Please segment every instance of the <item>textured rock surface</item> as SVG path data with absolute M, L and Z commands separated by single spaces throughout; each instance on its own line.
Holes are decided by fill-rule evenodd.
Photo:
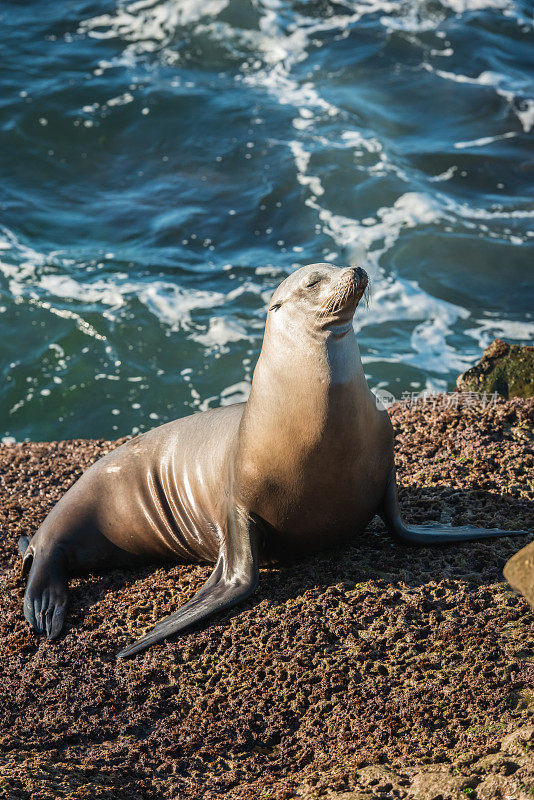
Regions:
M 346 800 L 382 798 L 509 798 L 523 800 L 534 797 L 534 615 L 525 600 L 512 592 L 501 574 L 506 560 L 533 537 L 418 549 L 395 545 L 375 520 L 362 542 L 289 567 L 262 570 L 259 592 L 244 605 L 217 618 L 210 627 L 195 630 L 127 662 L 116 662 L 115 651 L 183 602 L 207 577 L 209 567 L 146 568 L 78 579 L 72 582 L 72 604 L 64 636 L 54 644 L 37 640 L 24 623 L 16 541 L 22 533 L 31 533 L 64 491 L 92 461 L 115 445 L 110 442 L 76 442 L 10 445 L 0 447 L 1 665 L 0 704 L 0 798 L 142 800 L 177 798 L 336 798 Z M 397 458 L 403 511 L 412 522 L 427 519 L 532 529 L 532 427 L 534 400 L 515 400 L 487 408 L 395 407 L 390 411 L 397 433 Z
M 509 344 L 499 339 L 495 339 L 484 351 L 481 361 L 457 378 L 457 389 L 463 392 L 470 391 L 492 394 L 495 392 L 505 398 L 520 397 L 528 398 L 534 396 L 534 347 Z

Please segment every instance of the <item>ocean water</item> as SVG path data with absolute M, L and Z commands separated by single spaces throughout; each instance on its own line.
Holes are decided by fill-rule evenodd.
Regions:
M 533 265 L 534 111 L 534 7 L 529 0 L 156 0 L 51 3 L 40 0 L 26 5 L 8 2 L 1 6 L 0 145 L 0 438 L 17 441 L 119 435 L 141 431 L 191 412 L 246 398 L 262 337 L 267 302 L 275 286 L 297 266 L 314 261 L 364 265 L 372 278 L 372 304 L 357 311 L 355 325 L 370 386 L 394 393 L 449 388 L 495 336 L 522 343 L 534 339 Z

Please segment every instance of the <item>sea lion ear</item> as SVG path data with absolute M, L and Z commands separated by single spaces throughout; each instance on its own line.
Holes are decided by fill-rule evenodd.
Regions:
M 282 305 L 282 301 L 277 301 L 269 307 L 269 312 L 278 310 L 281 306 Z

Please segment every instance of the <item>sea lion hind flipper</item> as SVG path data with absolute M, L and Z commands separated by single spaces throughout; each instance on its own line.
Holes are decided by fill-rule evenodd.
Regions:
M 528 535 L 528 531 L 516 530 L 512 531 L 495 528 L 479 528 L 475 526 L 449 526 L 438 522 L 434 522 L 418 525 L 408 525 L 403 521 L 398 503 L 395 470 L 393 469 L 390 476 L 385 494 L 381 506 L 377 512 L 384 522 L 390 534 L 398 540 L 417 545 L 437 544 L 519 535 Z
M 225 540 L 222 545 L 218 560 L 211 575 L 203 586 L 192 598 L 173 614 L 157 623 L 153 629 L 143 637 L 119 652 L 116 657 L 123 659 L 132 656 L 156 643 L 246 599 L 255 591 L 258 583 L 258 534 L 255 522 L 250 515 L 239 509 L 235 509 L 229 516 Z

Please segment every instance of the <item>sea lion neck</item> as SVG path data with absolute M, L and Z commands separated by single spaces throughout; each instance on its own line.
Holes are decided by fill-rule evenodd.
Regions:
M 319 325 L 315 319 L 311 319 L 302 314 L 294 314 L 281 325 L 268 318 L 261 350 L 254 374 L 252 389 L 262 382 L 271 394 L 279 384 L 285 391 L 291 383 L 296 387 L 299 381 L 306 381 L 306 391 L 311 392 L 319 390 L 326 380 L 328 385 L 345 384 L 360 380 L 361 376 L 365 381 L 358 345 L 352 328 L 340 336 L 333 330 L 326 330 Z
M 240 430 L 240 446 L 257 452 L 264 448 L 274 451 L 279 441 L 281 453 L 290 441 L 294 441 L 296 451 L 313 450 L 328 430 L 334 436 L 346 436 L 350 439 L 359 426 L 354 423 L 359 418 L 368 418 L 373 412 L 371 395 L 367 386 L 355 335 L 352 331 L 340 339 L 312 327 L 275 330 L 268 325 L 260 355 L 254 373 L 250 396 L 243 414 Z

